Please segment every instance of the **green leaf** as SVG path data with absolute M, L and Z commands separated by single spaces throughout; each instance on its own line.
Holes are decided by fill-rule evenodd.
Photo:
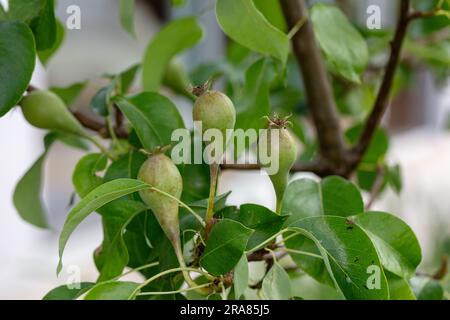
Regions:
M 141 65 L 137 64 L 130 67 L 126 70 L 122 72 L 119 76 L 120 77 L 121 91 L 122 94 L 126 94 L 129 90 L 133 84 L 134 81 L 137 74 L 140 69 L 140 66 Z
M 57 136 L 55 133 L 50 133 L 45 136 L 44 141 L 45 149 L 43 153 L 32 166 L 19 181 L 16 186 L 13 196 L 13 202 L 21 218 L 31 224 L 41 228 L 48 228 L 48 224 L 46 216 L 46 211 L 42 203 L 41 196 L 42 174 L 44 161 L 51 145 L 52 145 Z
M 417 300 L 409 284 L 406 280 L 391 273 L 387 271 L 385 272 L 388 283 L 389 288 L 390 300 Z
M 151 151 L 158 146 L 165 146 L 171 144 L 171 136 L 174 130 L 180 128 L 184 128 L 184 123 L 175 105 L 167 98 L 156 93 L 145 92 L 134 96 L 126 98 L 119 97 L 115 101 L 120 109 L 131 123 L 135 130 L 144 148 Z
M 388 150 L 389 146 L 389 139 L 387 134 L 385 130 L 381 128 L 377 128 L 368 149 L 365 154 L 363 158 L 362 163 L 367 164 L 375 164 L 379 162 L 384 156 Z M 346 131 L 345 135 L 349 143 L 352 144 L 356 143 L 362 133 L 364 126 L 361 124 L 359 124 Z
M 217 0 L 216 5 L 216 15 L 220 26 L 226 35 L 241 45 L 259 53 L 266 54 L 278 59 L 285 65 L 289 53 L 290 45 L 287 35 L 269 23 L 262 13 L 256 8 L 252 0 Z
M 64 26 L 61 22 L 57 20 L 56 23 L 56 38 L 52 46 L 47 49 L 43 50 L 40 50 L 38 53 L 39 58 L 43 65 L 46 65 L 50 59 L 57 51 L 61 46 L 64 40 L 65 36 L 65 31 Z
M 104 176 L 103 181 L 106 182 L 122 178 L 127 178 L 136 179 L 140 168 L 142 164 L 146 161 L 148 157 L 142 153 L 138 151 L 132 151 L 128 154 L 115 161 L 109 166 Z
M 67 242 L 70 236 L 77 226 L 91 213 L 102 207 L 104 205 L 128 194 L 149 188 L 149 185 L 137 180 L 131 179 L 118 179 L 99 186 L 87 195 L 69 212 L 59 238 L 59 262 L 57 270 L 58 274 L 62 268 L 62 256 Z
M 247 245 L 248 239 L 252 235 L 253 231 L 240 223 L 229 219 L 223 219 L 214 226 L 207 241 L 205 250 L 200 261 L 200 265 L 213 275 L 221 275 L 226 273 L 233 269 L 239 261 Z
M 44 296 L 42 300 L 75 300 L 83 294 L 93 286 L 95 285 L 95 283 L 89 282 L 82 282 L 80 283 L 71 285 L 72 289 L 67 285 L 62 285 L 58 287 L 53 289 Z
M 9 6 L 8 15 L 11 20 L 19 20 L 25 22 L 29 22 L 33 19 L 37 17 L 46 4 L 48 0 L 14 0 L 9 2 Z
M 278 0 L 252 0 L 257 8 L 266 18 L 270 23 L 281 31 L 285 32 L 287 31 L 287 27 L 280 3 Z
M 398 276 L 404 278 L 409 278 L 414 275 L 415 271 L 421 260 L 421 250 L 417 239 L 414 233 L 408 225 L 400 219 L 390 214 L 381 212 L 367 212 L 350 218 L 365 231 L 371 239 L 377 251 L 384 268 Z
M 210 173 L 208 164 L 202 163 L 204 164 L 185 164 L 179 167 L 180 174 L 182 175 L 184 185 L 185 185 L 190 187 L 183 189 L 182 197 L 182 201 L 189 203 L 207 198 L 209 193 Z
M 248 228 L 253 229 L 254 232 L 248 241 L 247 250 L 253 249 L 280 231 L 287 217 L 285 216 L 281 216 L 263 206 L 252 204 L 244 204 L 240 206 L 239 211 L 226 215 L 226 218 L 238 221 Z
M 97 187 L 103 183 L 103 179 L 96 174 L 96 173 L 105 169 L 107 164 L 107 157 L 102 154 L 95 153 L 93 154 L 89 154 L 80 159 L 77 164 L 73 173 L 72 178 L 72 182 L 79 196 L 82 198 L 84 197 Z
M 355 215 L 364 211 L 364 205 L 361 194 L 356 186 L 349 181 L 337 176 L 332 176 L 323 179 L 320 183 L 310 179 L 304 179 L 296 180 L 290 183 L 287 189 L 283 200 L 282 213 L 290 216 L 285 224 L 287 225 L 305 217 L 322 215 L 347 216 Z
M 31 224 L 40 228 L 48 228 L 48 224 L 46 216 L 46 211 L 42 204 L 41 197 L 41 189 L 42 169 L 45 158 L 47 152 L 44 152 L 20 180 L 16 186 L 13 197 L 14 204 L 21 218 Z
M 16 21 L 12 22 L 6 21 L 1 21 L 0 26 L 0 118 L 4 115 L 13 107 L 18 103 L 26 89 L 30 81 L 35 65 L 35 44 L 33 35 L 30 29 L 24 23 Z
M 312 7 L 311 14 L 311 18 L 317 40 L 324 54 L 331 72 L 353 82 L 360 83 L 360 76 L 367 66 L 369 56 L 367 44 L 364 39 L 354 26 L 350 23 L 345 15 L 335 6 L 323 4 L 317 4 Z
M 46 0 L 46 2 L 38 17 L 31 22 L 30 26 L 34 34 L 35 39 L 36 43 L 36 49 L 39 51 L 47 50 L 52 48 L 57 40 L 57 22 L 55 17 L 54 6 L 54 0 Z
M 143 70 L 143 87 L 145 91 L 158 91 L 168 65 L 174 56 L 182 52 L 187 49 L 192 47 L 200 41 L 203 35 L 203 31 L 196 18 L 192 17 L 188 17 L 173 21 L 164 27 L 153 39 L 147 48 L 142 66 Z
M 100 275 L 98 281 L 106 281 L 120 275 L 128 263 L 129 259 L 128 252 L 123 236 L 126 227 L 132 220 L 136 216 L 147 209 L 145 205 L 141 202 L 126 200 L 118 200 L 104 206 L 104 207 L 99 210 L 103 218 L 104 239 L 102 243 L 101 257 L 102 263 L 100 270 Z
M 410 280 L 411 286 L 418 301 L 419 300 L 443 300 L 444 296 L 444 292 L 443 288 L 439 282 L 431 278 L 427 277 L 415 277 Z
M 116 79 L 114 79 L 107 85 L 99 90 L 93 97 L 90 103 L 91 110 L 92 109 L 98 114 L 104 117 L 108 116 L 110 100 L 115 88 L 116 84 Z
M 397 194 L 401 194 L 400 193 L 402 189 L 402 182 L 401 169 L 400 165 L 396 165 L 388 168 L 387 180 L 389 184 L 392 188 Z
M 67 106 L 69 106 L 73 104 L 78 97 L 86 87 L 87 86 L 87 82 L 78 82 L 66 87 L 54 87 L 50 88 L 50 92 L 51 91 L 58 95 L 64 102 Z
M 240 299 L 240 298 L 245 292 L 248 286 L 249 276 L 249 268 L 246 254 L 244 253 L 237 264 L 234 270 L 233 279 L 234 292 L 236 299 Z
M 275 263 L 269 271 L 265 277 L 262 284 L 262 291 L 266 299 L 271 300 L 289 300 L 292 296 L 292 290 L 289 276 L 282 266 L 277 263 Z
M 127 31 L 130 35 L 135 36 L 134 20 L 134 16 L 135 0 L 120 0 L 119 5 L 120 20 L 121 24 L 125 31 Z
M 241 94 L 236 98 L 236 109 L 237 115 L 235 128 L 244 130 L 251 129 L 259 130 L 263 128 L 266 121 L 262 118 L 270 113 L 270 99 L 269 94 L 270 88 L 270 84 L 275 75 L 274 67 L 270 59 L 264 58 L 256 62 L 247 70 L 245 84 Z M 257 139 L 251 139 L 248 143 L 249 146 L 253 144 Z M 241 150 L 237 150 L 236 154 L 240 154 Z
M 139 285 L 138 283 L 132 282 L 105 282 L 95 286 L 89 291 L 85 297 L 85 300 L 128 300 Z
M 364 204 L 359 190 L 353 183 L 340 177 L 335 176 L 333 177 L 328 177 L 322 180 L 321 184 L 322 194 L 322 198 L 324 214 L 328 215 L 343 216 L 360 213 L 364 211 Z
M 370 239 L 364 231 L 358 226 L 350 222 L 345 217 L 327 216 L 313 217 L 305 218 L 294 223 L 289 229 L 299 232 L 314 242 L 318 249 L 323 259 L 326 268 L 332 278 L 336 288 L 339 288 L 346 299 L 387 299 L 389 295 L 387 281 L 385 276 L 376 250 Z M 298 249 L 291 246 L 289 239 L 286 243 L 287 248 Z

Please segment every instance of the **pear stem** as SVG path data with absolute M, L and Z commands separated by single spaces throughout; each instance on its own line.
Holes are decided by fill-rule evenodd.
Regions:
M 206 218 L 206 223 L 210 222 L 213 217 L 214 209 L 214 201 L 216 192 L 218 176 L 219 172 L 220 165 L 216 163 L 214 163 L 210 165 L 210 190 L 207 209 Z

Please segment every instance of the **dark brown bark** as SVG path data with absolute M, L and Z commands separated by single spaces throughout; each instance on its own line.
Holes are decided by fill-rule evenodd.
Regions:
M 401 51 L 409 23 L 411 20 L 409 13 L 410 9 L 410 0 L 401 0 L 398 20 L 394 38 L 391 42 L 391 53 L 386 67 L 384 76 L 373 108 L 367 119 L 361 135 L 357 143 L 352 150 L 352 156 L 348 169 L 349 173 L 356 169 L 368 148 L 372 140 L 373 136 L 381 121 L 389 104 L 391 90 L 396 70 L 400 60 Z
M 319 48 L 316 42 L 312 24 L 308 17 L 308 12 L 304 0 L 280 0 L 284 15 L 289 28 L 294 28 L 299 21 L 306 21 L 297 33 L 292 38 L 293 49 L 303 77 L 309 110 L 310 110 L 316 131 L 320 149 L 321 156 L 326 159 L 330 166 L 340 167 L 344 160 L 344 144 L 339 122 L 336 106 L 330 82 L 324 62 Z

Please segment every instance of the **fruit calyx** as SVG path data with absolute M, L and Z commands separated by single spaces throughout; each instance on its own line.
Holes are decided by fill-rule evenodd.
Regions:
M 209 78 L 206 82 L 200 85 L 194 86 L 192 89 L 192 94 L 196 96 L 196 97 L 200 97 L 201 96 L 210 90 L 212 84 L 212 80 L 210 79 Z
M 268 121 L 268 127 L 271 128 L 276 128 L 280 129 L 282 128 L 286 129 L 288 126 L 292 127 L 292 122 L 288 120 L 290 119 L 292 115 L 289 115 L 285 117 L 281 117 L 276 113 L 274 113 L 272 117 L 267 116 L 263 117 Z

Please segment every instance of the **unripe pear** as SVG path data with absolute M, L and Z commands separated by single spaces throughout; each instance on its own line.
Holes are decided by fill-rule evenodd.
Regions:
M 182 178 L 177 168 L 170 158 L 162 153 L 157 153 L 150 156 L 142 165 L 138 174 L 138 179 L 165 193 L 169 194 L 176 199 L 180 199 L 183 187 Z M 179 203 L 175 200 L 155 190 L 148 189 L 139 192 L 143 201 L 150 207 L 166 235 L 172 243 L 177 251 L 180 242 L 179 219 L 178 213 L 179 209 Z
M 181 61 L 177 59 L 172 59 L 167 67 L 167 68 L 163 78 L 163 84 L 171 89 L 175 92 L 179 94 L 186 95 L 191 97 L 189 90 L 190 85 L 190 81 L 187 74 Z
M 211 90 L 200 94 L 194 104 L 193 111 L 193 121 L 202 121 L 202 133 L 209 129 L 217 129 L 221 131 L 224 139 L 226 139 L 226 129 L 234 129 L 236 118 L 236 112 L 232 101 L 222 92 Z M 226 147 L 228 140 L 224 141 L 224 148 Z
M 24 116 L 29 123 L 37 128 L 60 131 L 83 136 L 87 135 L 82 126 L 70 112 L 61 98 L 57 95 L 50 91 L 41 90 L 43 91 L 35 91 L 26 96 L 20 103 Z
M 289 174 L 291 169 L 296 161 L 298 152 L 296 143 L 289 131 L 285 128 L 286 120 L 284 119 L 277 119 L 271 122 L 266 134 L 260 134 L 259 143 L 260 153 L 268 155 L 278 155 L 278 169 L 276 173 L 268 173 L 275 190 L 277 201 L 277 205 L 276 212 L 280 214 L 283 197 L 288 184 Z M 275 134 L 271 134 L 273 130 L 279 130 Z M 266 165 L 267 168 L 270 165 Z

